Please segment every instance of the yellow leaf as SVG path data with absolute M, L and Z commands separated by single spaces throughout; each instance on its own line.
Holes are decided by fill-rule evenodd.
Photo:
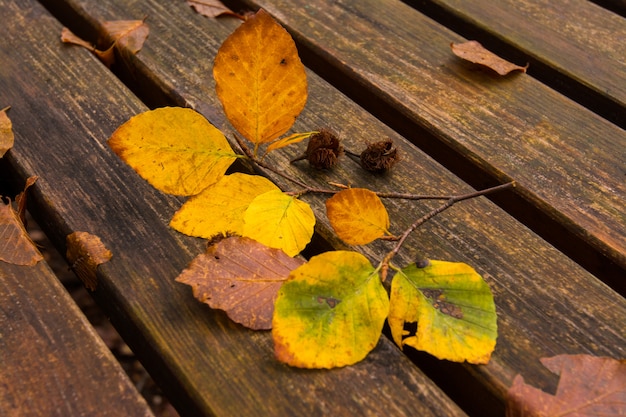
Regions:
M 167 193 L 178 195 L 194 195 L 218 181 L 236 158 L 236 154 L 232 150 L 224 135 L 201 115 L 193 110 L 184 108 L 166 107 L 142 113 L 132 118 L 117 129 L 108 141 L 110 147 L 140 175 L 156 188 Z
M 257 14 L 247 20 L 224 41 L 216 56 L 213 73 L 216 83 L 216 91 L 230 122 L 243 136 L 257 145 L 271 141 L 283 134 L 292 126 L 296 118 L 304 107 L 307 97 L 307 84 L 305 70 L 299 58 L 295 44 L 290 35 L 262 9 Z
M 275 141 L 270 144 L 266 149 L 266 153 L 279 149 L 286 146 L 300 142 L 305 139 L 318 132 L 316 131 L 311 131 L 313 132 L 296 133 Z
M 476 271 L 466 264 L 432 260 L 426 267 L 418 267 L 413 263 L 395 275 L 392 282 L 390 308 L 388 321 L 394 341 L 401 347 L 407 345 L 427 352 L 440 359 L 478 364 L 487 364 L 495 347 L 497 335 L 497 319 L 493 297 L 488 285 Z M 417 330 L 412 333 L 404 328 L 406 323 L 417 323 Z
M 0 158 L 3 157 L 6 152 L 13 147 L 14 141 L 14 136 L 12 128 L 12 123 L 7 114 L 8 106 L 7 108 L 0 110 Z
M 315 219 L 314 213 L 308 204 L 284 193 L 279 190 L 272 190 L 258 196 L 251 202 L 244 215 L 244 225 L 243 236 L 249 237 L 270 247 L 281 249 L 290 256 L 296 256 L 310 241 L 314 231 Z
M 389 218 L 386 209 L 378 196 L 370 190 L 359 188 L 351 188 L 339 192 L 326 201 L 327 215 L 332 226 L 339 237 L 345 242 L 352 245 L 363 245 L 383 236 L 389 228 Z
M 245 211 L 254 198 L 263 193 L 273 190 L 280 190 L 270 181 L 264 177 L 239 173 L 234 173 L 223 177 L 216 183 L 197 195 L 190 198 L 175 214 L 170 222 L 170 226 L 179 231 L 188 235 L 209 238 L 221 233 L 225 234 L 229 232 L 239 235 L 243 234 L 244 223 L 243 219 Z
M 330 368 L 351 365 L 363 359 L 377 345 L 389 307 L 389 300 L 378 273 L 364 256 L 356 252 L 342 251 L 322 253 L 314 257 L 307 263 L 292 271 L 289 278 L 280 289 L 275 305 L 272 334 L 277 358 L 290 365 L 307 368 Z

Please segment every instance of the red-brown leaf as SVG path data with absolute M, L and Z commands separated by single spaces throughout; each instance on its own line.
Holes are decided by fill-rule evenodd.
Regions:
M 0 201 L 0 261 L 18 265 L 34 265 L 43 258 L 30 238 L 24 226 L 10 204 L 5 204 Z
M 524 67 L 516 65 L 505 60 L 494 54 L 486 49 L 477 41 L 468 41 L 468 42 L 457 44 L 451 43 L 452 52 L 459 57 L 471 62 L 488 67 L 495 71 L 502 76 L 506 75 L 512 71 L 517 70 L 525 72 L 528 67 L 528 64 Z
M 213 18 L 225 15 L 233 16 L 242 19 L 244 18 L 240 15 L 235 13 L 226 7 L 223 3 L 218 0 L 186 0 L 188 5 L 192 8 L 198 13 L 206 17 Z
M 86 288 L 92 291 L 96 289 L 97 285 L 97 276 L 96 274 L 98 265 L 106 262 L 111 259 L 112 254 L 104 245 L 98 236 L 85 232 L 78 231 L 71 234 L 66 237 L 67 252 L 66 257 L 71 267 L 84 284 Z

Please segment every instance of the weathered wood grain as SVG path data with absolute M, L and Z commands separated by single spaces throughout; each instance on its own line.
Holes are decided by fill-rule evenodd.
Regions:
M 49 416 L 151 416 L 152 412 L 108 349 L 46 263 L 42 261 L 33 266 L 19 266 L 0 262 L 0 415 L 8 417 Z
M 622 127 L 626 128 L 626 31 L 626 19 L 586 0 L 565 0 L 553 1 L 537 0 L 488 2 L 447 0 L 433 0 L 424 2 L 412 1 L 407 2 L 467 38 L 480 40 L 484 45 L 514 60 L 530 63 L 529 73 L 572 97 Z
M 433 416 L 464 415 L 461 411 L 397 349 L 385 338 L 369 358 L 355 366 L 328 372 L 291 369 L 274 360 L 270 333 L 246 330 L 194 300 L 188 287 L 175 282 L 174 278 L 203 247 L 204 242 L 178 234 L 168 227 L 168 221 L 180 201 L 156 192 L 115 156 L 105 144 L 106 139 L 121 122 L 146 108 L 86 50 L 62 45 L 59 40 L 61 26 L 37 4 L 26 0 L 18 2 L 2 1 L 0 11 L 12 23 L 0 46 L 0 57 L 3 64 L 0 80 L 0 101 L 10 103 L 16 144 L 6 157 L 12 175 L 23 178 L 36 172 L 40 179 L 32 189 L 32 208 L 42 226 L 63 252 L 65 235 L 79 229 L 98 235 L 113 254 L 113 259 L 99 267 L 98 284 L 93 295 L 183 415 L 258 416 L 326 415 L 422 415 Z M 79 370 L 85 376 L 94 375 L 93 370 Z M 160 31 L 155 20 L 152 37 Z
M 464 41 L 460 37 L 400 2 L 393 0 L 341 1 L 304 1 L 264 0 L 244 2 L 255 7 L 262 6 L 287 27 L 311 57 L 310 61 L 340 83 L 354 97 L 366 100 L 363 104 L 401 131 L 412 141 L 448 163 L 448 167 L 477 186 L 491 179 L 517 181 L 516 194 L 520 199 L 498 199 L 499 203 L 556 244 L 614 287 L 626 293 L 626 180 L 626 132 L 524 74 L 501 78 L 463 62 L 450 53 L 450 43 Z

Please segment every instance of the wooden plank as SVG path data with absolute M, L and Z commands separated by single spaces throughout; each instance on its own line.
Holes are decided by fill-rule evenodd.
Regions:
M 0 84 L 0 99 L 10 103 L 16 144 L 6 158 L 12 174 L 19 177 L 36 173 L 41 178 L 32 189 L 33 211 L 42 227 L 64 253 L 65 236 L 72 231 L 83 230 L 98 235 L 113 254 L 113 258 L 99 268 L 98 285 L 93 295 L 183 415 L 216 415 L 275 416 L 339 414 L 352 415 L 394 415 L 459 416 L 464 414 L 396 348 L 385 338 L 369 358 L 355 366 L 328 372 L 291 369 L 274 360 L 270 333 L 246 330 L 194 300 L 188 287 L 175 282 L 174 278 L 206 244 L 200 240 L 182 236 L 168 227 L 168 221 L 180 200 L 156 192 L 110 151 L 104 142 L 122 120 L 147 109 L 86 50 L 64 46 L 59 41 L 61 26 L 39 5 L 26 1 L 18 3 L 3 1 L 0 10 L 10 24 L 0 45 L 0 57 L 4 64 Z
M 40 262 L 34 266 L 19 266 L 0 262 L 0 415 L 8 417 L 42 416 L 152 416 L 151 411 L 111 353 L 45 262 Z
M 504 393 L 516 373 L 523 373 L 526 380 L 541 387 L 550 387 L 555 379 L 539 364 L 539 358 L 562 353 L 589 353 L 623 358 L 626 338 L 626 301 L 490 202 L 479 200 L 455 208 L 444 216 L 435 219 L 410 239 L 398 263 L 407 263 L 419 256 L 468 262 L 479 270 L 492 286 L 498 307 L 500 334 L 495 354 L 488 366 L 466 366 L 476 388 L 485 387 L 498 399 L 495 403 L 484 403 L 474 396 L 472 405 L 479 408 L 479 415 L 497 415 L 503 406 Z M 191 104 L 202 112 L 218 127 L 229 130 L 214 93 L 211 76 L 212 60 L 217 48 L 240 22 L 228 19 L 211 20 L 198 15 L 184 4 L 173 6 L 167 1 L 118 2 L 113 5 L 93 1 L 67 2 L 74 15 L 86 22 L 134 18 L 148 15 L 151 29 L 150 38 L 133 64 L 135 81 L 152 80 L 174 99 Z M 346 147 L 358 151 L 367 143 L 379 138 L 390 137 L 400 146 L 404 161 L 388 176 L 379 177 L 363 173 L 356 162 L 346 159 L 333 172 L 318 172 L 299 165 L 290 167 L 287 161 L 303 149 L 296 147 L 270 155 L 268 161 L 285 169 L 292 175 L 318 186 L 332 180 L 384 191 L 392 190 L 419 193 L 448 193 L 470 189 L 403 138 L 357 106 L 313 74 L 309 73 L 309 101 L 293 130 L 305 131 L 321 126 L 330 126 L 342 136 Z M 396 230 L 403 230 L 433 204 L 385 200 Z M 332 239 L 321 205 L 323 198 L 309 197 L 318 217 L 319 232 L 340 248 L 339 243 Z M 359 249 L 371 259 L 378 260 L 389 247 L 382 243 Z M 435 372 L 452 384 L 457 383 L 461 366 L 452 366 L 453 371 L 444 373 L 442 364 Z M 170 293 L 168 304 L 180 304 L 192 310 L 189 291 L 178 297 L 178 289 L 176 299 Z M 231 338 L 238 328 L 223 322 L 227 330 L 222 337 Z M 286 6 L 277 15 L 295 15 L 299 11 Z M 178 252 L 160 248 L 166 260 Z M 285 189 L 291 189 L 291 185 L 278 178 L 273 179 Z M 376 350 L 368 361 L 381 360 Z M 135 253 L 138 248 L 124 247 L 125 253 Z M 165 291 L 165 284 L 159 279 L 158 287 Z M 392 388 L 395 383 L 387 380 L 384 384 Z M 168 243 L 166 238 L 152 249 Z M 314 10 L 317 6 L 309 4 L 307 9 Z M 222 317 L 211 312 L 211 317 Z
M 626 128 L 626 32 L 626 19 L 586 0 L 571 0 L 557 1 L 537 0 L 488 2 L 451 0 L 432 0 L 427 2 L 407 1 L 412 5 L 467 38 L 478 40 L 493 51 L 522 64 L 530 62 L 529 74 L 539 77 L 542 81 L 572 97 L 622 127 Z
M 363 104 L 476 187 L 482 187 L 486 183 L 513 179 L 517 182 L 516 197 L 494 196 L 494 200 L 622 293 L 626 293 L 626 225 L 624 165 L 626 158 L 626 132 L 524 74 L 500 78 L 465 63 L 451 54 L 449 44 L 463 39 L 402 3 L 394 0 L 369 0 L 361 2 L 264 0 L 244 2 L 249 5 L 264 7 L 281 21 L 295 37 L 313 65 Z

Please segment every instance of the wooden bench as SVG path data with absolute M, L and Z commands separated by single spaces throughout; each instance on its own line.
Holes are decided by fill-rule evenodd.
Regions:
M 155 191 L 112 153 L 104 142 L 121 123 L 150 106 L 174 105 L 194 107 L 219 128 L 231 132 L 214 92 L 211 62 L 222 41 L 241 23 L 237 19 L 206 19 L 184 4 L 161 0 L 102 2 L 90 0 L 42 1 L 48 10 L 33 0 L 1 0 L 0 13 L 8 23 L 0 47 L 0 107 L 9 106 L 17 143 L 0 164 L 2 175 L 18 189 L 29 175 L 41 177 L 31 191 L 30 209 L 52 241 L 64 254 L 66 235 L 79 230 L 97 234 L 114 254 L 112 260 L 98 268 L 98 286 L 92 295 L 182 415 L 483 415 L 503 415 L 506 391 L 517 373 L 537 388 L 554 389 L 557 378 L 539 363 L 540 358 L 569 352 L 626 358 L 626 238 L 625 131 L 608 114 L 601 116 L 567 98 L 526 73 L 498 79 L 453 57 L 448 45 L 463 38 L 400 1 L 246 1 L 247 6 L 264 8 L 290 30 L 309 69 L 309 100 L 293 131 L 306 131 L 326 125 L 339 133 L 350 150 L 383 137 L 393 138 L 404 158 L 390 175 L 382 178 L 361 173 L 357 163 L 346 158 L 333 172 L 321 173 L 287 163 L 300 151 L 292 148 L 270 155 L 270 163 L 287 168 L 292 175 L 322 184 L 332 180 L 383 191 L 447 194 L 480 188 L 513 179 L 519 186 L 513 191 L 461 204 L 426 224 L 408 241 L 402 263 L 417 255 L 470 263 L 487 279 L 494 293 L 499 316 L 499 338 L 491 363 L 485 366 L 447 363 L 409 350 L 402 354 L 385 336 L 363 363 L 330 371 L 305 371 L 281 365 L 273 358 L 270 334 L 246 330 L 194 300 L 189 289 L 173 279 L 203 247 L 205 242 L 174 232 L 167 223 L 182 201 Z M 95 41 L 103 21 L 137 19 L 146 16 L 151 32 L 143 49 L 120 74 L 127 87 L 85 50 L 60 44 L 59 37 L 63 25 Z M 431 204 L 384 201 L 399 231 L 411 224 Z M 617 91 L 625 85 L 624 69 L 605 51 L 595 59 L 619 69 L 610 80 L 588 81 L 603 91 Z M 317 242 L 341 248 L 323 215 L 322 198 L 307 197 L 318 217 Z M 73 385 L 84 397 L 66 398 L 65 403 L 99 404 L 104 415 L 115 403 L 100 401 L 86 387 Z M 617 38 L 625 33 L 625 19 L 580 0 L 599 21 L 616 20 Z M 564 52 L 590 49 L 574 37 L 571 49 L 549 50 L 532 59 L 550 64 Z M 379 244 L 357 248 L 371 259 L 380 259 L 387 246 Z M 21 282 L 2 277 L 2 284 L 14 292 Z M 285 190 L 291 186 L 271 173 L 264 173 Z M 19 307 L 28 315 L 38 304 L 21 302 Z M 11 402 L 0 396 L 0 411 L 11 410 Z M 36 390 L 26 387 L 15 394 L 26 397 Z M 626 114 L 620 95 L 613 94 L 618 107 Z M 93 375 L 93 369 L 79 369 L 82 378 Z M 547 30 L 539 20 L 533 34 Z M 560 1 L 552 1 L 549 8 L 559 11 Z M 545 8 L 548 2 L 523 2 Z M 56 374 L 54 362 L 46 380 Z M 11 347 L 8 358 L 20 357 Z M 59 333 L 71 327 L 60 322 Z M 489 21 L 484 26 L 502 30 Z

